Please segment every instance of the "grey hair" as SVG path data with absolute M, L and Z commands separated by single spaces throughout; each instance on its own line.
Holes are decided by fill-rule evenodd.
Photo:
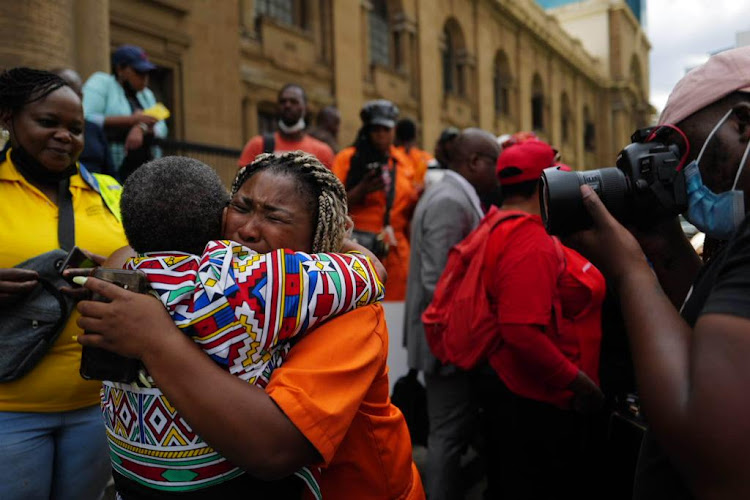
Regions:
M 201 254 L 209 240 L 222 239 L 222 213 L 229 201 L 229 195 L 218 175 L 211 167 L 195 159 L 177 156 L 168 156 L 146 163 L 128 177 L 123 188 L 121 203 L 122 222 L 128 241 L 135 251 L 141 253 L 159 251 L 178 251 L 194 254 Z

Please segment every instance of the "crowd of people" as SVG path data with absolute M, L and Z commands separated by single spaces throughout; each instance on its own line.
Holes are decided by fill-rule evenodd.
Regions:
M 111 74 L 95 73 L 83 83 L 74 70 L 15 68 L 0 72 L 0 121 L 8 136 L 0 162 L 0 495 L 8 499 L 99 499 L 112 478 L 118 499 L 202 499 L 252 494 L 269 498 L 462 499 L 473 480 L 465 459 L 475 453 L 487 499 L 616 498 L 743 498 L 749 495 L 750 434 L 745 432 L 750 413 L 744 398 L 750 310 L 747 296 L 750 243 L 744 202 L 750 193 L 750 178 L 745 174 L 750 144 L 750 47 L 721 52 L 687 74 L 674 88 L 656 126 L 646 134 L 682 152 L 673 174 L 684 177 L 685 217 L 707 236 L 703 257 L 697 256 L 675 216 L 655 210 L 649 220 L 622 226 L 587 182 L 579 190 L 591 226 L 560 239 L 547 232 L 540 202 L 540 179 L 546 169 L 570 170 L 554 147 L 528 131 L 497 136 L 480 128 L 444 129 L 431 154 L 418 146 L 418 127 L 387 99 L 367 101 L 360 111 L 361 126 L 348 147 L 339 147 L 340 114 L 333 105 L 322 109 L 308 128 L 307 95 L 301 86 L 289 83 L 278 91 L 278 131 L 248 139 L 229 192 L 210 165 L 188 157 L 162 156 L 152 141 L 167 134 L 147 78 L 155 68 L 141 48 L 127 45 L 113 52 Z M 390 399 L 388 344 L 404 342 L 411 381 L 418 372 L 424 382 L 426 423 L 418 419 L 418 395 L 399 409 Z M 148 283 L 151 293 L 139 293 L 95 277 L 100 269 L 119 269 Z M 404 338 L 389 338 L 383 302 L 405 302 Z M 138 368 L 117 381 L 96 378 L 95 359 L 113 369 L 121 360 Z M 415 463 L 411 437 L 426 434 L 427 461 Z M 632 426 L 624 441 L 613 438 L 622 417 Z M 633 372 L 637 383 L 613 384 Z M 83 369 L 82 348 L 91 364 Z

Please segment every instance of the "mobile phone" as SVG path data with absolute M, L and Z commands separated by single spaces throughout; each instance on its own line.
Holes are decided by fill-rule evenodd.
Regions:
M 93 268 L 98 265 L 90 258 L 78 247 L 74 246 L 60 264 L 57 270 L 60 275 L 62 275 L 63 271 L 70 268 Z
M 377 171 L 382 171 L 384 164 L 383 164 L 379 162 L 371 162 L 366 165 L 367 170 L 370 171 L 379 170 Z
M 85 379 L 104 380 L 116 382 L 129 383 L 137 379 L 141 363 L 138 359 L 130 358 L 99 348 L 83 346 L 79 373 Z M 91 276 L 113 283 L 125 289 L 139 293 L 147 293 L 149 289 L 148 279 L 141 271 L 97 268 L 93 271 Z M 107 302 L 110 300 L 98 294 L 93 294 L 92 300 Z

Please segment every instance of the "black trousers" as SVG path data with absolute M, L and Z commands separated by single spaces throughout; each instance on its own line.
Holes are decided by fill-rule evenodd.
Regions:
M 563 410 L 552 405 L 524 398 L 513 394 L 494 373 L 485 372 L 476 376 L 474 387 L 477 391 L 481 407 L 481 423 L 486 448 L 482 452 L 486 465 L 488 482 L 485 498 L 508 500 L 539 500 L 565 498 L 582 498 L 588 472 L 583 451 L 586 446 L 586 418 L 571 410 Z

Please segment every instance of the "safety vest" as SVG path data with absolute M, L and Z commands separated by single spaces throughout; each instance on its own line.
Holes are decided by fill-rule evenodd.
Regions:
M 81 164 L 79 164 L 79 171 L 81 176 L 86 183 L 101 196 L 105 204 L 115 217 L 121 224 L 120 202 L 122 191 L 121 185 L 112 177 L 108 175 L 96 173 L 92 174 Z

